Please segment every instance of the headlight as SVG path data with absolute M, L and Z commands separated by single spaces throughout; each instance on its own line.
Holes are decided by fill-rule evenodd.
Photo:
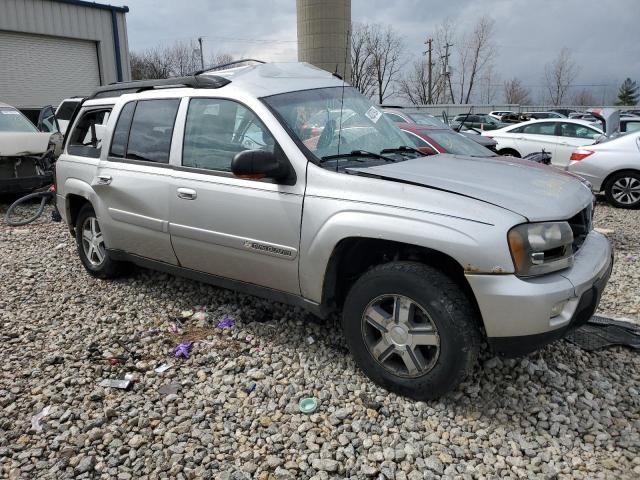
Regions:
M 519 225 L 511 229 L 508 234 L 508 241 L 517 276 L 525 276 L 541 275 L 566 268 L 573 264 L 573 252 L 572 248 L 573 236 L 571 228 L 567 222 L 546 222 L 542 223 L 532 223 Z

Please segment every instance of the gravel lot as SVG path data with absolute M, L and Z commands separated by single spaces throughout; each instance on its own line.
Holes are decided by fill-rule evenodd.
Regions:
M 87 276 L 76 256 L 74 243 L 62 225 L 45 222 L 25 227 L 0 226 L 0 318 L 3 362 L 0 367 L 0 478 L 212 478 L 229 479 L 384 478 L 388 479 L 457 478 L 639 478 L 640 472 L 640 355 L 620 348 L 591 354 L 563 341 L 520 360 L 502 360 L 485 352 L 471 380 L 440 402 L 414 402 L 388 393 L 368 382 L 346 353 L 337 322 L 315 323 L 299 310 L 138 268 L 127 278 L 106 283 Z M 640 318 L 640 214 L 598 205 L 597 227 L 615 230 L 610 236 L 617 248 L 617 264 L 602 303 L 602 313 Z M 207 311 L 207 318 L 186 319 L 182 336 L 168 331 L 182 310 Z M 129 372 L 137 380 L 129 391 L 98 387 L 102 379 L 121 378 Z M 298 399 L 312 395 L 321 401 L 317 413 L 307 416 L 297 412 Z M 184 339 L 196 340 L 189 360 L 173 359 L 174 347 Z M 32 428 L 32 416 L 50 406 L 39 433 Z M 235 325 L 221 331 L 216 324 L 227 315 L 236 321 Z M 172 367 L 163 373 L 153 371 L 162 362 Z

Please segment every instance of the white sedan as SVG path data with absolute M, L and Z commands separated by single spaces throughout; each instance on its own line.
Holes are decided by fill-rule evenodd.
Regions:
M 497 141 L 497 152 L 502 155 L 512 155 L 518 157 L 523 157 L 531 153 L 539 152 L 543 149 L 551 155 L 551 164 L 563 167 L 569 165 L 571 153 L 578 147 L 594 144 L 596 140 L 604 135 L 603 131 L 584 121 L 564 118 L 560 119 L 548 119 L 534 120 L 513 125 L 496 130 L 481 133 Z

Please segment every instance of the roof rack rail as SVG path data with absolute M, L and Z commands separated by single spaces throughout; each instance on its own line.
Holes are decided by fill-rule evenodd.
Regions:
M 129 82 L 117 82 L 98 88 L 90 98 L 102 98 L 118 96 L 129 93 L 133 93 L 160 88 L 178 88 L 182 87 L 203 88 L 210 88 L 215 89 L 223 87 L 231 82 L 229 79 L 222 77 L 209 75 L 205 76 L 191 75 L 193 76 L 177 77 L 162 79 L 133 81 Z
M 203 69 L 195 72 L 194 75 L 198 75 L 207 72 L 217 70 L 231 66 L 249 62 L 256 62 L 261 64 L 265 64 L 266 62 L 261 60 L 255 59 L 247 58 L 245 59 L 241 59 L 226 63 L 213 66 L 206 69 Z

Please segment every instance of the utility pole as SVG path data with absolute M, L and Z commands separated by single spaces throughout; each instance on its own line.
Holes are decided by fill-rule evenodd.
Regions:
M 432 105 L 433 101 L 432 94 L 433 90 L 432 85 L 432 69 L 433 65 L 432 60 L 432 44 L 433 40 L 432 38 L 428 38 L 425 43 L 428 47 L 428 51 L 424 52 L 428 54 L 428 65 L 427 63 L 428 71 L 428 91 L 427 98 L 428 96 L 427 103 Z
M 201 69 L 204 70 L 203 49 L 203 45 L 202 43 L 203 39 L 202 37 L 198 37 L 198 39 L 200 50 Z
M 443 59 L 443 74 L 445 78 L 445 81 L 449 80 L 448 81 L 451 98 L 452 103 L 455 103 L 452 87 L 449 66 L 449 56 L 450 58 L 449 48 L 453 46 L 453 44 L 448 44 L 448 42 L 445 46 L 445 54 L 440 58 Z

